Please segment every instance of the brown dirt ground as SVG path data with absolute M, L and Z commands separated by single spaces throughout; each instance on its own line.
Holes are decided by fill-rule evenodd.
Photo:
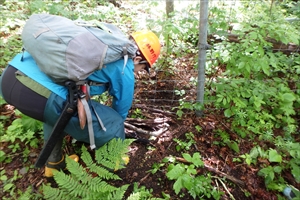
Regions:
M 188 116 L 184 122 L 178 122 L 170 124 L 169 130 L 165 132 L 155 140 L 151 141 L 148 145 L 136 142 L 132 143 L 130 147 L 130 161 L 126 168 L 115 172 L 121 177 L 122 181 L 114 182 L 117 187 L 126 184 L 131 185 L 125 195 L 128 196 L 131 192 L 133 188 L 133 183 L 137 182 L 139 186 L 144 186 L 148 189 L 152 189 L 152 194 L 156 197 L 162 197 L 162 192 L 170 195 L 172 199 L 183 199 L 176 194 L 172 188 L 174 182 L 167 179 L 165 169 L 153 174 L 148 171 L 151 170 L 154 163 L 161 163 L 163 158 L 170 155 L 181 157 L 181 152 L 176 151 L 176 142 L 172 141 L 173 137 L 183 140 L 185 139 L 184 134 L 191 131 L 197 133 L 193 127 L 214 122 L 218 127 L 218 120 L 215 115 L 209 115 L 200 119 L 193 116 Z M 207 126 L 202 133 L 195 134 L 195 138 L 196 144 L 188 151 L 191 153 L 199 151 L 207 167 L 199 170 L 199 174 L 203 174 L 210 173 L 215 176 L 232 178 L 235 181 L 226 180 L 226 187 L 235 199 L 277 199 L 276 194 L 268 191 L 265 188 L 263 179 L 257 176 L 258 169 L 244 164 L 237 164 L 232 162 L 232 158 L 236 156 L 230 148 L 212 144 L 212 142 L 220 138 L 214 138 L 213 127 Z M 30 168 L 16 183 L 16 188 L 25 191 L 28 187 L 32 187 L 38 193 L 40 186 L 44 183 L 50 183 L 55 186 L 54 181 L 43 177 L 44 169 Z M 16 153 L 12 161 L 9 163 L 1 165 L 1 169 L 5 169 L 7 174 L 12 176 L 15 170 L 20 171 L 24 166 L 24 158 L 21 151 Z M 65 149 L 66 153 L 71 154 L 81 147 L 82 143 L 77 142 L 74 146 L 71 143 L 71 138 L 67 135 Z M 29 155 L 29 159 L 26 163 L 34 163 L 39 153 L 40 149 L 32 149 Z M 252 146 L 245 141 L 240 146 L 242 152 L 247 152 Z M 230 199 L 229 195 L 220 184 L 218 188 L 225 192 L 222 199 Z M 7 143 L 2 143 L 2 149 L 8 153 Z M 250 191 L 251 197 L 246 197 L 244 191 Z M 0 196 L 2 195 L 8 198 L 10 194 L 0 192 Z M 186 194 L 184 199 L 194 199 Z M 144 135 L 140 135 L 141 138 L 146 138 L 149 136 Z M 234 183 L 239 180 L 242 184 Z
M 152 194 L 156 197 L 162 197 L 163 192 L 170 195 L 172 199 L 182 199 L 182 196 L 176 195 L 172 187 L 174 182 L 167 179 L 165 168 L 153 174 L 148 171 L 151 170 L 154 163 L 161 163 L 163 158 L 170 155 L 178 157 L 182 157 L 181 153 L 176 150 L 177 143 L 172 139 L 176 138 L 185 141 L 185 133 L 192 132 L 196 143 L 189 149 L 189 153 L 199 152 L 205 163 L 205 167 L 198 170 L 198 174 L 205 174 L 209 173 L 220 178 L 226 177 L 226 189 L 220 184 L 216 186 L 225 193 L 221 199 L 231 199 L 229 192 L 238 200 L 253 199 L 266 200 L 277 199 L 276 193 L 266 190 L 263 178 L 257 175 L 259 164 L 263 164 L 266 160 L 260 160 L 258 165 L 254 166 L 249 166 L 243 163 L 233 162 L 233 158 L 239 157 L 236 153 L 226 146 L 217 145 L 213 142 L 222 142 L 220 138 L 213 132 L 218 129 L 226 130 L 230 133 L 230 137 L 234 140 L 237 136 L 229 130 L 230 125 L 221 112 L 208 112 L 201 118 L 195 116 L 195 114 L 187 111 L 183 115 L 182 120 L 178 120 L 173 111 L 169 108 L 173 106 L 169 101 L 149 103 L 146 100 L 154 97 L 149 91 L 158 90 L 174 90 L 174 88 L 187 88 L 192 89 L 192 86 L 178 82 L 173 84 L 166 84 L 161 81 L 157 81 L 155 86 L 143 83 L 144 75 L 140 74 L 137 82 L 135 98 L 143 106 L 139 108 L 145 118 L 168 118 L 169 129 L 154 140 L 151 140 L 149 144 L 145 144 L 134 142 L 130 147 L 130 161 L 126 168 L 115 172 L 121 177 L 122 181 L 114 182 L 117 187 L 126 184 L 131 185 L 125 195 L 128 196 L 131 192 L 133 188 L 133 183 L 137 182 L 140 186 L 144 186 L 148 189 L 152 189 Z M 42 144 L 42 140 L 39 148 L 30 148 L 30 155 L 24 156 L 22 150 L 26 147 L 21 141 L 15 141 L 22 147 L 16 152 L 12 153 L 8 143 L 1 143 L 1 150 L 5 151 L 7 155 L 11 155 L 13 160 L 9 163 L 0 163 L 0 170 L 5 169 L 8 176 L 12 177 L 15 170 L 19 171 L 20 177 L 15 184 L 17 189 L 24 191 L 29 187 L 33 188 L 33 192 L 39 192 L 39 189 L 43 183 L 53 183 L 53 181 L 43 177 L 44 169 L 37 169 L 32 167 L 41 149 Z M 76 153 L 76 149 L 80 149 L 81 143 L 70 144 L 72 139 L 67 135 L 65 151 L 68 154 Z M 245 140 L 240 140 L 240 154 L 248 153 L 252 147 L 252 143 Z M 185 74 L 176 74 L 169 80 L 183 80 L 190 75 L 190 71 L 186 69 Z M 166 92 L 156 96 L 155 99 L 174 99 L 174 94 Z M 287 180 L 296 187 L 300 188 L 299 184 L 294 183 L 293 179 L 289 173 L 283 174 Z M 13 109 L 6 105 L 2 105 L 1 108 L 2 114 Z M 149 79 L 155 80 L 159 75 L 159 80 L 164 80 L 163 74 L 157 74 Z M 10 198 L 10 194 L 4 193 L 1 189 L 0 194 L 0 200 L 4 197 Z M 25 166 L 31 166 L 26 173 L 20 173 Z M 139 138 L 148 139 L 150 135 L 139 134 Z M 160 108 L 165 112 L 156 112 L 149 108 Z M 183 199 L 194 199 L 187 194 L 187 191 L 182 191 L 186 194 Z M 198 132 L 194 127 L 198 125 L 202 127 L 202 131 Z M 249 198 L 244 193 L 248 191 L 251 195 Z M 149 129 L 149 125 L 142 128 Z M 11 120 L 14 120 L 13 114 Z

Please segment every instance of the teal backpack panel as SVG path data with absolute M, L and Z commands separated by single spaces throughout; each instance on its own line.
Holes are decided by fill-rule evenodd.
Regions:
M 129 40 L 122 32 L 119 28 L 111 24 L 101 23 L 93 23 L 78 21 L 73 21 L 64 17 L 47 14 L 34 14 L 29 18 L 24 27 L 22 34 L 22 39 L 25 50 L 29 52 L 32 56 L 41 70 L 51 78 L 55 82 L 60 83 L 69 80 L 77 81 L 84 80 L 96 70 L 98 70 L 102 68 L 104 64 L 110 63 L 122 58 L 125 54 L 132 58 L 134 57 L 137 50 L 136 45 Z

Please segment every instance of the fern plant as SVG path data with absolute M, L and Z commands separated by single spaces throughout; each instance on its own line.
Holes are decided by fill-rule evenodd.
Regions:
M 53 188 L 48 185 L 43 185 L 43 190 L 45 199 L 53 200 L 64 199 L 122 199 L 123 196 L 129 185 L 124 185 L 118 188 L 109 184 L 108 181 L 120 180 L 120 177 L 113 173 L 113 171 L 124 167 L 126 163 L 125 157 L 127 157 L 128 147 L 132 142 L 134 140 L 126 140 L 114 139 L 100 148 L 95 152 L 95 162 L 85 146 L 82 146 L 82 151 L 81 158 L 84 164 L 82 165 L 67 157 L 66 159 L 68 174 L 67 174 L 62 171 L 58 171 L 54 172 L 54 179 L 58 185 L 58 188 Z

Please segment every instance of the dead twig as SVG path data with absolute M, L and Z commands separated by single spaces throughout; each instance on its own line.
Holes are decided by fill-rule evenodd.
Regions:
M 139 182 L 139 185 L 143 182 L 149 177 L 150 173 L 147 174 L 147 175 L 142 178 Z
M 243 186 L 246 184 L 243 181 L 239 180 L 234 177 L 229 175 L 214 168 L 206 164 L 204 164 L 204 166 L 207 170 L 222 176 L 235 183 L 239 185 Z M 179 157 L 175 157 L 176 159 L 177 160 L 181 162 L 187 163 L 191 163 L 189 162 L 183 158 Z
M 156 126 L 158 124 L 163 124 L 163 123 L 171 121 L 171 119 L 167 117 L 165 117 L 163 118 L 147 119 L 143 119 L 131 118 L 127 118 L 126 121 L 127 122 L 131 124 L 140 125 L 149 126 L 153 127 L 151 126 Z
M 168 111 L 166 111 L 162 110 L 149 107 L 146 106 L 141 104 L 135 104 L 131 107 L 143 109 L 155 112 L 160 113 L 167 115 L 171 115 L 172 116 L 176 115 L 176 113 Z
M 232 195 L 228 189 L 223 181 L 218 177 L 213 177 L 217 179 L 215 180 L 217 180 L 221 183 L 223 187 L 229 195 L 232 200 L 235 200 L 234 196 Z
M 267 37 L 265 40 L 270 43 L 272 43 L 273 51 L 277 52 L 280 51 L 287 55 L 289 55 L 292 53 L 298 53 L 300 50 L 299 45 L 291 43 L 286 44 L 280 41 L 278 41 L 272 38 Z M 240 39 L 239 35 L 232 34 L 228 34 L 227 38 L 229 42 L 236 43 L 240 43 Z M 214 43 L 218 43 L 223 41 L 223 39 L 217 38 L 213 35 L 208 35 L 208 39 L 214 41 Z

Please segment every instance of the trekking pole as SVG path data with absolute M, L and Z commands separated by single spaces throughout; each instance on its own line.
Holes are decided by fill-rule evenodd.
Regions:
M 77 110 L 78 93 L 78 89 L 76 83 L 72 81 L 68 81 L 64 83 L 66 84 L 65 85 L 68 89 L 69 93 L 68 98 L 65 105 L 63 110 L 60 116 L 52 130 L 52 131 L 37 160 L 35 164 L 35 167 L 39 168 L 44 166 L 49 157 L 58 141 L 63 139 L 64 135 L 64 130 L 69 121 L 74 114 Z

